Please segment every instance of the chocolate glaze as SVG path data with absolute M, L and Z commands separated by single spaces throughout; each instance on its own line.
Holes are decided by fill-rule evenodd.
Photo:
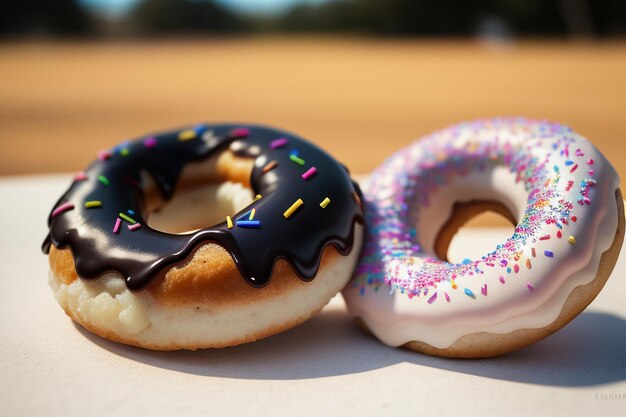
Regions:
M 276 260 L 285 258 L 304 281 L 312 280 L 317 272 L 323 250 L 329 244 L 346 256 L 352 249 L 355 222 L 363 223 L 362 209 L 357 202 L 360 191 L 345 168 L 318 147 L 292 134 L 265 127 L 222 124 L 193 126 L 196 137 L 190 140 L 179 141 L 180 130 L 145 137 L 117 146 L 106 160 L 97 160 L 85 171 L 86 179 L 76 179 L 54 207 L 70 202 L 75 208 L 48 219 L 49 233 L 43 245 L 43 253 L 48 253 L 51 245 L 72 250 L 77 274 L 82 280 L 93 281 L 108 271 L 117 271 L 125 277 L 127 287 L 132 291 L 143 290 L 164 269 L 185 261 L 200 243 L 212 241 L 224 247 L 232 256 L 243 277 L 254 287 L 262 287 L 268 283 Z M 165 199 L 171 199 L 183 168 L 189 162 L 202 160 L 227 148 L 228 144 L 237 155 L 256 157 L 250 183 L 254 193 L 264 196 L 232 217 L 234 222 L 256 207 L 255 220 L 260 220 L 261 228 L 227 227 L 226 222 L 188 234 L 169 234 L 148 227 L 141 176 L 142 171 L 151 175 Z M 131 231 L 127 227 L 130 223 L 123 221 L 118 234 L 113 233 L 113 227 L 121 211 L 142 224 L 141 228 Z M 282 214 L 299 198 L 305 203 L 287 220 Z M 277 138 L 287 138 L 287 146 L 272 149 L 270 143 Z M 306 181 L 300 176 L 314 165 L 318 172 Z M 302 167 L 289 159 L 293 150 L 305 163 Z M 85 208 L 85 201 L 100 200 L 103 207 Z M 278 166 L 263 174 L 263 167 L 272 160 L 278 161 Z M 143 141 L 151 137 L 156 140 L 156 146 L 148 147 Z M 332 202 L 323 210 L 319 205 L 327 196 Z M 104 176 L 110 181 L 108 186 L 99 180 L 98 176 Z

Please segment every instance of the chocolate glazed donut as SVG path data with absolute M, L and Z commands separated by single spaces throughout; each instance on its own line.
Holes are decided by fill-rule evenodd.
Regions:
M 123 274 L 128 289 L 137 292 L 147 287 L 159 272 L 185 260 L 200 242 L 215 241 L 229 252 L 245 280 L 254 287 L 263 287 L 268 283 L 275 263 L 281 258 L 288 261 L 301 279 L 307 281 L 314 278 L 318 269 L 322 252 L 326 246 L 333 244 L 342 255 L 351 252 L 355 222 L 363 223 L 359 188 L 350 178 L 347 170 L 324 151 L 292 134 L 265 127 L 223 124 L 215 125 L 202 124 L 186 130 L 177 130 L 132 141 L 105 152 L 83 173 L 79 173 L 68 191 L 60 198 L 48 220 L 50 231 L 43 245 L 43 253 L 48 253 L 51 246 L 71 249 L 78 277 L 91 282 L 111 270 Z M 151 228 L 146 223 L 145 172 L 153 179 L 164 199 L 171 199 L 182 169 L 188 163 L 201 160 L 227 149 L 239 156 L 255 158 L 250 183 L 257 198 L 251 205 L 222 223 L 187 234 L 170 234 Z M 257 214 L 250 219 L 251 209 Z

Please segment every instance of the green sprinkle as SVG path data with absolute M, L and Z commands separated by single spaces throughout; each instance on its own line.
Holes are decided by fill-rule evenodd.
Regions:
M 305 160 L 304 160 L 293 154 L 290 155 L 290 160 L 294 162 L 299 165 L 303 166 L 305 164 Z
M 128 156 L 129 153 L 129 149 L 127 148 L 123 148 L 120 150 L 120 154 L 123 156 Z
M 137 222 L 134 219 L 123 213 L 119 213 L 119 217 L 120 217 L 125 220 L 132 224 L 134 224 Z
M 99 178 L 98 179 L 103 185 L 108 186 L 110 185 L 110 181 L 109 180 L 106 176 L 101 175 L 97 177 Z
M 91 200 L 93 201 L 89 201 L 85 202 L 85 207 L 88 208 L 93 208 L 100 207 L 102 206 L 102 202 L 98 200 Z

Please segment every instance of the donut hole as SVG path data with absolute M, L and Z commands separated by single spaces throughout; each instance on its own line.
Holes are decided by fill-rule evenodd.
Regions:
M 454 204 L 451 215 L 441 228 L 436 238 L 434 249 L 438 258 L 453 263 L 459 263 L 466 259 L 476 259 L 493 250 L 509 236 L 513 234 L 517 221 L 509 209 L 499 201 L 472 201 L 462 203 L 458 202 Z M 486 226 L 490 228 L 485 235 L 485 239 L 473 239 L 476 228 Z
M 249 205 L 253 200 L 252 191 L 241 184 L 230 182 L 226 182 L 219 184 L 209 184 L 186 189 L 176 194 L 176 196 L 165 204 L 148 215 L 147 224 L 154 229 L 169 233 L 182 234 L 209 227 L 224 221 L 227 215 L 231 216 Z
M 183 234 L 210 227 L 225 221 L 226 216 L 232 216 L 252 203 L 254 199 L 253 191 L 249 187 L 249 178 L 254 160 L 249 158 L 243 158 L 235 157 L 231 152 L 226 151 L 204 161 L 187 164 L 182 172 L 175 192 L 172 198 L 164 201 L 150 176 L 143 173 L 142 180 L 145 186 L 147 223 L 153 229 L 172 234 Z

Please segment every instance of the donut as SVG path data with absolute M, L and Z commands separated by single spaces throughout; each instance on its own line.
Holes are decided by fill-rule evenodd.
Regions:
M 49 283 L 59 304 L 73 320 L 91 332 L 114 341 L 155 350 L 218 348 L 254 341 L 292 327 L 308 319 L 344 287 L 352 275 L 362 243 L 364 222 L 360 190 L 346 168 L 318 147 L 290 133 L 266 127 L 225 124 L 202 124 L 158 134 L 148 135 L 99 153 L 98 158 L 85 171 L 77 173 L 68 191 L 55 204 L 48 219 L 49 233 L 43 244 L 43 252 L 49 255 Z
M 555 332 L 577 316 L 599 293 L 615 265 L 624 238 L 624 211 L 618 175 L 606 158 L 586 139 L 561 124 L 517 118 L 499 118 L 458 124 L 430 135 L 395 154 L 374 172 L 363 187 L 367 229 L 362 254 L 353 279 L 343 292 L 348 308 L 357 321 L 385 344 L 441 357 L 476 358 L 496 356 L 527 346 Z M 447 247 L 453 234 L 469 218 L 485 210 L 500 212 L 515 224 L 513 235 L 479 258 L 454 263 L 447 260 Z

